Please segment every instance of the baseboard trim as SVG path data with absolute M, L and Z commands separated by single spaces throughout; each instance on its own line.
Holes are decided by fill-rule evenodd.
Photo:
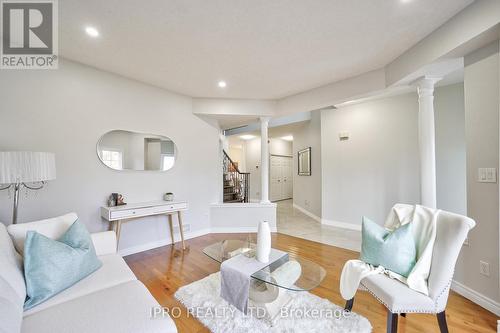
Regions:
M 210 208 L 221 208 L 225 209 L 240 208 L 248 208 L 246 209 L 253 208 L 276 208 L 278 204 L 274 203 L 266 203 L 254 202 L 250 202 L 248 203 L 215 203 L 210 205 Z
M 345 229 L 357 231 L 361 231 L 361 225 L 348 223 L 336 221 L 325 219 L 321 219 L 321 222 L 323 225 L 336 227 Z
M 118 253 L 122 256 L 127 256 L 129 255 L 146 251 L 171 244 L 171 238 L 166 238 L 161 240 L 160 240 L 143 244 L 122 249 L 119 249 Z M 191 239 L 211 233 L 211 231 L 208 227 L 204 229 L 197 230 L 190 232 L 185 233 L 185 240 Z M 180 238 L 176 232 L 176 241 Z
M 298 210 L 302 213 L 313 219 L 318 222 L 321 223 L 321 218 L 318 216 L 309 211 L 304 208 L 300 206 L 295 203 L 293 203 L 293 207 Z
M 213 228 L 207 228 L 198 230 L 191 232 L 185 233 L 185 240 L 187 240 L 209 234 L 216 233 L 257 233 L 257 227 L 215 227 Z M 167 238 L 160 240 L 122 249 L 121 248 L 118 252 L 121 256 L 125 256 L 146 251 L 164 246 L 172 244 L 170 238 Z M 277 227 L 271 227 L 271 232 L 277 233 Z M 176 236 L 176 240 L 178 240 L 180 236 Z
M 452 281 L 451 289 L 457 293 L 473 302 L 500 317 L 500 303 L 495 301 L 484 295 L 456 281 Z
M 251 227 L 214 227 L 210 229 L 210 233 L 256 233 L 257 231 L 257 226 L 253 226 Z M 270 228 L 272 233 L 273 232 L 277 232 L 277 227 L 275 226 Z

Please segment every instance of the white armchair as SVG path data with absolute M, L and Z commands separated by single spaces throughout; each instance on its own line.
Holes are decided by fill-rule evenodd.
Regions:
M 448 333 L 445 311 L 456 262 L 462 246 L 469 232 L 475 225 L 474 220 L 464 216 L 444 211 L 440 211 L 437 221 L 436 238 L 433 251 L 431 268 L 428 280 L 429 296 L 422 294 L 411 289 L 405 284 L 381 274 L 368 276 L 361 281 L 360 289 L 368 291 L 372 295 L 387 308 L 387 333 L 397 333 L 398 315 L 405 317 L 407 313 L 419 313 L 436 314 L 441 333 Z M 353 310 L 354 298 L 346 302 L 346 310 Z

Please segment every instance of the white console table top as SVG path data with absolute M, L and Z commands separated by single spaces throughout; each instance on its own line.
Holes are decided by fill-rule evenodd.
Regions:
M 112 229 L 116 232 L 117 238 L 117 242 L 119 241 L 122 222 L 143 217 L 159 215 L 164 215 L 168 216 L 169 227 L 172 240 L 172 244 L 175 244 L 173 228 L 173 214 L 177 214 L 183 250 L 186 250 L 186 246 L 184 240 L 181 212 L 188 209 L 188 203 L 185 201 L 155 201 L 139 203 L 131 203 L 124 205 L 111 207 L 103 206 L 101 208 L 101 216 L 106 220 L 110 222 L 110 229 Z
M 180 204 L 187 204 L 187 202 L 185 201 L 170 201 L 161 200 L 157 201 L 153 201 L 140 203 L 128 203 L 125 205 L 109 207 L 107 206 L 103 206 L 101 207 L 109 211 L 117 211 L 133 209 L 142 208 L 173 205 Z

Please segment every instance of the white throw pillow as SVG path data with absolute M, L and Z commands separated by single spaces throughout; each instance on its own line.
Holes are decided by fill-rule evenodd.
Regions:
M 35 231 L 51 239 L 59 239 L 78 218 L 76 213 L 68 213 L 68 214 L 53 218 L 26 223 L 16 224 L 12 224 L 7 227 L 7 230 L 13 241 L 15 248 L 23 256 L 25 238 L 28 231 Z

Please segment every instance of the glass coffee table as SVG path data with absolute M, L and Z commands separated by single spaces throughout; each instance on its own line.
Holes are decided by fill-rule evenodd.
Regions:
M 291 291 L 308 291 L 320 285 L 326 275 L 326 271 L 323 267 L 316 263 L 301 257 L 293 253 L 288 253 L 288 255 L 260 270 L 250 276 L 257 282 L 268 284 Z M 220 263 L 237 255 L 241 254 L 254 258 L 256 245 L 248 240 L 223 240 L 206 247 L 203 251 L 210 258 Z M 259 286 L 259 283 L 254 283 L 255 288 Z

